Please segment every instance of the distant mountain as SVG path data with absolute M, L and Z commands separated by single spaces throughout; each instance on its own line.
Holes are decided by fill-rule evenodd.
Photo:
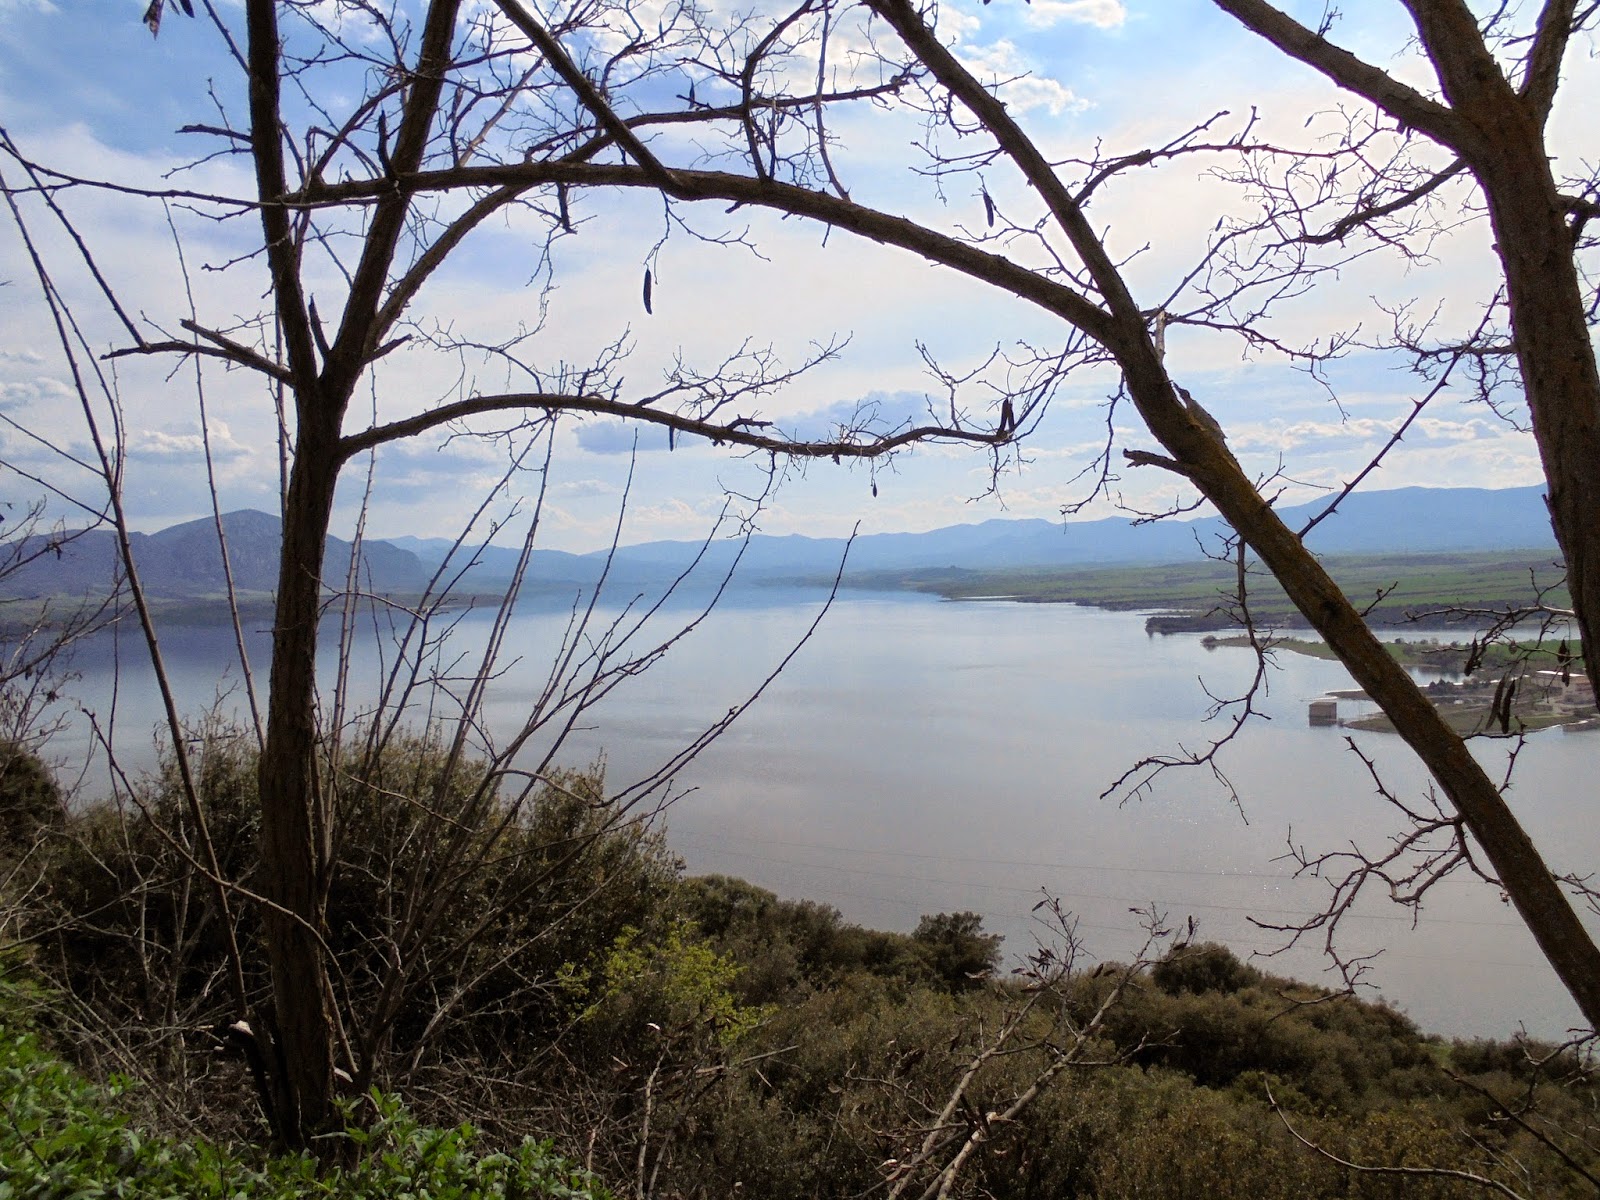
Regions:
M 919 533 L 885 533 L 859 537 L 850 549 L 849 570 L 865 572 L 950 568 L 987 569 L 1164 563 L 1194 559 L 1201 545 L 1214 546 L 1230 529 L 1219 517 L 1137 524 L 1127 517 L 1065 523 L 1040 519 L 995 519 Z M 1477 550 L 1556 549 L 1540 487 L 1501 490 L 1409 488 L 1353 494 L 1308 536 L 1308 543 L 1322 554 L 1467 552 Z M 751 539 L 739 568 L 747 577 L 810 576 L 836 571 L 846 544 L 844 540 L 759 535 Z M 683 569 L 701 549 L 700 542 L 656 542 L 622 548 L 612 569 L 618 574 Z M 1281 508 L 1280 512 L 1292 528 L 1301 527 L 1326 506 L 1326 500 Z M 722 571 L 738 550 L 737 542 L 714 543 L 701 569 Z
M 1039 519 L 995 519 L 919 533 L 885 533 L 859 537 L 849 551 L 850 572 L 1149 564 L 1190 560 L 1228 531 L 1219 517 L 1137 524 L 1125 518 L 1063 523 Z M 1307 537 L 1310 545 L 1322 554 L 1431 553 L 1525 549 L 1556 550 L 1540 486 L 1505 490 L 1409 488 L 1353 494 Z M 520 552 L 500 547 L 454 549 L 450 540 L 407 537 L 364 543 L 360 572 L 363 587 L 390 593 L 418 593 L 447 557 L 458 590 L 489 592 L 511 578 Z M 226 586 L 213 521 L 207 518 L 132 537 L 135 560 L 152 596 L 196 598 L 223 595 Z M 100 593 L 114 576 L 117 559 L 113 534 L 91 530 L 0 582 L 0 592 L 10 596 Z M 659 541 L 620 548 L 610 563 L 608 579 L 622 587 L 661 581 L 682 573 L 700 556 L 695 579 L 719 579 L 742 552 L 738 538 L 711 542 Z M 846 549 L 845 539 L 757 535 L 743 549 L 738 576 L 748 581 L 811 578 L 835 573 Z M 275 588 L 282 523 L 272 515 L 247 510 L 226 514 L 224 523 L 236 589 L 249 593 L 269 593 Z M 541 549 L 529 562 L 528 587 L 566 589 L 592 585 L 607 568 L 605 551 L 581 555 Z M 350 543 L 331 538 L 323 570 L 326 580 L 343 581 L 350 565 Z M 1291 527 L 1300 527 L 1327 504 L 1324 500 L 1280 509 Z
M 154 534 L 131 533 L 130 542 L 142 583 L 152 597 L 190 599 L 226 596 L 227 581 L 213 519 L 207 518 L 170 527 Z M 103 594 L 120 571 L 115 534 L 98 528 L 72 536 L 57 552 L 44 553 L 0 582 L 0 591 L 9 596 Z M 244 594 L 271 593 L 276 589 L 282 531 L 279 517 L 243 509 L 222 517 L 235 590 Z M 417 591 L 429 574 L 415 555 L 385 542 L 371 542 L 365 545 L 360 565 L 361 586 L 384 592 Z M 323 566 L 324 578 L 342 580 L 347 576 L 351 558 L 351 543 L 330 537 Z M 25 541 L 23 549 L 42 548 L 48 539 L 39 536 Z

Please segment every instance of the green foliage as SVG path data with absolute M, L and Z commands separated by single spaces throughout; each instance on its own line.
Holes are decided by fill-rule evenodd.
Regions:
M 1246 986 L 1260 983 L 1262 973 L 1242 963 L 1226 946 L 1210 942 L 1194 944 L 1174 950 L 1153 967 L 1152 977 L 1157 986 L 1168 994 L 1217 992 L 1232 994 Z
M 998 965 L 1000 937 L 981 932 L 981 917 L 970 913 L 924 916 L 914 935 L 868 929 L 845 922 L 835 908 L 808 900 L 782 900 L 772 892 L 738 879 L 714 875 L 684 880 L 675 893 L 679 908 L 720 951 L 733 955 L 747 968 L 736 987 L 748 1004 L 794 1001 L 816 989 L 835 987 L 852 974 L 863 973 L 908 985 L 936 982 L 954 991 L 970 990 Z
M 37 754 L 25 746 L 13 741 L 0 742 L 0 861 L 31 846 L 43 831 L 60 827 L 65 822 L 66 812 L 60 791 L 53 774 Z
M 548 1143 L 525 1141 L 509 1153 L 481 1152 L 471 1126 L 440 1130 L 423 1128 L 395 1101 L 375 1092 L 368 1100 L 377 1115 L 347 1132 L 353 1163 L 322 1172 L 308 1156 L 282 1156 L 251 1163 L 204 1140 L 176 1141 L 146 1134 L 115 1109 L 117 1087 L 108 1093 L 88 1083 L 42 1049 L 35 1037 L 0 1026 L 0 1200 L 170 1200 L 270 1200 L 322 1196 L 344 1200 L 389 1200 L 400 1197 L 460 1200 L 549 1197 L 555 1200 L 606 1200 L 608 1193 L 586 1174 L 555 1154 Z
M 450 767 L 438 745 L 411 739 L 367 759 L 349 754 L 327 778 L 341 826 L 327 932 L 348 1013 L 370 1011 L 395 946 L 422 964 L 391 1018 L 391 1053 L 376 1074 L 421 1107 L 421 1120 L 376 1092 L 351 1110 L 350 1153 L 322 1177 L 304 1159 L 253 1160 L 150 1136 L 24 1038 L 6 1053 L 37 1056 L 10 1074 L 3 1123 L 31 1131 L 2 1145 L 0 1196 L 364 1196 L 587 1195 L 591 1186 L 530 1131 L 632 1188 L 647 1162 L 653 1195 L 761 1197 L 808 1200 L 881 1192 L 888 1163 L 914 1148 L 956 1081 L 1030 993 L 992 974 L 999 946 L 974 913 L 927 915 L 911 935 L 857 928 L 833 909 L 720 876 L 686 880 L 659 838 L 611 811 L 595 773 L 552 774 L 522 794 L 502 794 L 478 763 Z M 1022 1200 L 1086 1197 L 1452 1197 L 1476 1194 L 1463 1183 L 1354 1174 L 1304 1149 L 1265 1101 L 1268 1086 L 1301 1133 L 1333 1152 L 1370 1165 L 1451 1166 L 1497 1173 L 1525 1194 L 1582 1195 L 1551 1149 L 1503 1117 L 1503 1104 L 1537 1101 L 1545 1135 L 1592 1168 L 1594 1153 L 1560 1131 L 1593 1128 L 1595 1102 L 1584 1087 L 1557 1085 L 1584 1065 L 1570 1050 L 1535 1069 L 1550 1047 L 1429 1043 L 1397 1012 L 1266 975 L 1211 943 L 1175 953 L 1135 979 L 1095 1036 L 1089 1057 L 1106 1065 L 1068 1069 L 1020 1119 L 992 1127 L 952 1195 Z M 140 1031 L 199 1028 L 226 1009 L 220 924 L 208 888 L 185 856 L 197 843 L 171 769 L 142 784 L 139 805 L 73 814 L 49 840 L 49 872 L 28 918 L 53 931 L 32 958 L 119 1028 L 120 1048 L 163 1081 L 191 1068 L 190 1091 L 219 1108 L 249 1093 L 240 1065 L 211 1062 L 202 1036 L 165 1058 Z M 1113 986 L 1113 972 L 1073 979 L 1050 1012 L 1034 1009 L 1012 1047 L 975 1070 L 955 1123 L 1000 1110 L 1044 1069 L 1057 1016 L 1082 1021 Z M 204 805 L 223 867 L 248 885 L 255 840 L 255 759 L 251 739 L 212 738 L 199 761 Z M 1458 1089 L 1440 1067 L 1466 1074 L 1483 1093 Z M 264 967 L 251 957 L 247 985 L 264 986 Z M 424 896 L 430 921 L 409 921 Z
M 324 937 L 333 954 L 344 1027 L 358 1032 L 356 1072 L 391 1087 L 406 1086 L 441 1063 L 531 1060 L 558 1036 L 570 1013 L 559 982 L 596 969 L 623 928 L 644 925 L 666 902 L 680 869 L 659 836 L 614 809 L 597 772 L 549 772 L 520 792 L 503 791 L 478 761 L 451 762 L 443 747 L 426 739 L 395 737 L 381 753 L 342 750 L 325 783 L 339 818 Z M 175 769 L 171 763 L 137 785 L 136 803 L 91 805 L 69 818 L 23 916 L 24 931 L 43 932 L 35 965 L 115 1032 L 117 1062 L 130 1052 L 173 1093 L 170 1103 L 248 1121 L 251 1090 L 238 1063 L 223 1069 L 211 1059 L 214 1043 L 199 1031 L 240 1017 L 228 980 L 228 928 L 201 865 L 205 856 Z M 224 874 L 253 890 L 259 828 L 254 737 L 214 727 L 199 739 L 195 758 L 202 810 Z M 248 990 L 265 995 L 267 974 L 254 905 L 237 901 L 232 910 Z M 444 1125 L 476 1112 L 456 1084 L 442 1092 L 431 1079 L 429 1094 L 463 1097 L 426 1113 Z M 80 1065 L 96 1069 L 92 1040 L 75 1050 Z
M 999 965 L 1002 936 L 982 933 L 982 916 L 972 912 L 923 916 L 912 936 L 936 980 L 952 991 L 964 991 L 979 986 Z
M 1141 1064 L 1178 1070 L 1205 1087 L 1227 1089 L 1243 1078 L 1275 1077 L 1292 1082 L 1285 1095 L 1311 1106 L 1358 1112 L 1383 1098 L 1408 1098 L 1439 1093 L 1447 1084 L 1413 1023 L 1395 1010 L 1266 975 L 1237 961 L 1225 948 L 1204 944 L 1181 950 L 1155 966 L 1148 984 L 1135 985 L 1107 1021 L 1106 1036 Z
M 706 1036 L 723 1046 L 731 1046 L 759 1025 L 770 1014 L 764 1009 L 740 1005 L 730 988 L 744 969 L 700 940 L 690 922 L 674 921 L 661 940 L 645 940 L 636 928 L 624 929 L 600 969 L 601 983 L 598 996 L 583 1014 L 586 1023 L 610 1025 L 614 1039 L 619 1034 L 634 1042 L 654 1040 L 641 1037 L 646 1028 L 664 1039 L 695 1042 Z

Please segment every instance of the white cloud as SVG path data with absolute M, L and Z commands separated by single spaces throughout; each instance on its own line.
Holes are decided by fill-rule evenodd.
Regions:
M 576 480 L 562 481 L 552 484 L 549 490 L 554 495 L 564 497 L 587 498 L 609 496 L 615 496 L 620 489 L 613 483 L 596 477 Z
M 1068 111 L 1081 111 L 1089 107 L 1088 102 L 1079 97 L 1068 87 L 1056 80 L 1030 70 L 1016 44 L 1007 38 L 988 45 L 968 47 L 961 55 L 965 64 L 980 81 L 993 88 L 1015 115 L 1042 108 L 1054 117 Z
M 0 410 L 25 408 L 46 403 L 57 403 L 70 399 L 72 394 L 67 385 L 58 379 L 47 376 L 0 382 Z
M 1025 23 L 1034 28 L 1047 28 L 1062 22 L 1089 25 L 1099 29 L 1109 29 L 1121 27 L 1127 19 L 1127 12 L 1120 0 L 1032 0 L 1023 11 Z
M 202 457 L 205 451 L 205 441 L 197 428 L 192 431 L 176 432 L 164 430 L 133 431 L 129 436 L 128 447 L 131 453 L 155 460 L 178 460 Z M 242 458 L 251 455 L 251 450 L 234 439 L 227 425 L 219 421 L 213 421 L 209 433 L 210 452 L 214 460 Z
M 953 7 L 944 7 L 939 12 L 937 29 L 942 39 L 949 45 L 954 46 L 966 41 L 979 30 L 982 24 L 981 18 L 977 14 L 964 12 Z

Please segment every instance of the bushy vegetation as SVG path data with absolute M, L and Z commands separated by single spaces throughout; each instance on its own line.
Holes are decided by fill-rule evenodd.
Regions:
M 32 749 L 13 741 L 0 741 L 0 863 L 13 860 L 36 844 L 42 834 L 61 825 L 65 818 L 65 809 L 59 787 L 49 769 Z
M 306 1155 L 248 1156 L 221 1148 L 204 1138 L 182 1141 L 141 1130 L 116 1105 L 127 1084 L 116 1080 L 108 1090 L 87 1082 L 0 1011 L 0 1181 L 0 1200 L 90 1200 L 110 1196 L 128 1200 L 267 1200 L 322 1196 L 351 1200 L 391 1200 L 398 1196 L 510 1200 L 606 1200 L 609 1195 L 594 1179 L 556 1154 L 549 1144 L 527 1140 L 506 1151 L 480 1150 L 476 1131 L 468 1125 L 442 1130 L 423 1128 L 399 1103 L 375 1092 L 362 1103 L 369 1111 L 347 1131 L 350 1166 L 328 1166 Z
M 262 1128 L 245 1062 L 219 1057 L 218 1027 L 238 1016 L 228 984 L 230 935 L 197 863 L 197 835 L 170 770 L 156 774 L 121 804 L 54 810 L 34 842 L 41 872 L 10 904 L 28 939 L 3 965 L 41 983 L 40 1026 L 75 1063 L 103 1081 L 120 1072 L 142 1082 L 109 1102 L 13 1028 L 6 1033 L 9 1124 L 34 1131 L 4 1149 L 11 1196 L 93 1195 L 115 1163 L 130 1195 L 277 1195 L 322 1189 L 337 1195 L 587 1195 L 577 1160 L 619 1192 L 655 1197 L 845 1197 L 901 1189 L 920 1196 L 952 1154 L 927 1147 L 972 1145 L 949 1194 L 1003 1198 L 1465 1196 L 1481 1190 L 1461 1177 L 1373 1174 L 1340 1163 L 1474 1172 L 1530 1195 L 1592 1195 L 1594 1101 L 1580 1053 L 1522 1043 L 1446 1043 L 1424 1037 L 1401 1013 L 1262 973 L 1217 944 L 1192 944 L 1130 967 L 1077 965 L 1069 949 L 1012 977 L 975 913 L 929 914 L 911 934 L 860 929 L 833 909 L 720 876 L 687 879 L 659 836 L 609 807 L 598 772 L 553 775 L 510 795 L 475 767 L 448 773 L 439 746 L 413 740 L 329 774 L 345 821 L 326 935 L 339 968 L 341 1012 L 379 1018 L 351 1025 L 350 1134 L 322 1164 L 241 1153 Z M 219 862 L 247 888 L 255 827 L 252 743 L 215 736 L 200 755 L 202 801 Z M 251 907 L 239 904 L 233 929 L 249 989 L 264 989 L 264 966 L 250 955 Z

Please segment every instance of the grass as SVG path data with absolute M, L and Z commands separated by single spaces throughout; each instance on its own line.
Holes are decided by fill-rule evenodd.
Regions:
M 1191 621 L 1171 628 L 1221 628 L 1237 623 L 1218 610 L 1230 607 L 1237 573 L 1233 564 L 1208 560 L 1156 566 L 1081 567 L 975 571 L 946 568 L 934 571 L 865 572 L 847 577 L 848 586 L 909 590 L 957 599 L 998 598 L 1044 603 L 1071 603 L 1119 610 L 1158 609 L 1187 616 Z M 1528 604 L 1539 586 L 1547 586 L 1544 602 L 1559 607 L 1571 603 L 1561 580 L 1561 566 L 1539 551 L 1460 554 L 1341 556 L 1324 559 L 1324 565 L 1356 604 L 1367 602 L 1373 623 L 1397 625 L 1428 615 Z M 1256 563 L 1248 575 L 1250 608 L 1257 619 L 1273 625 L 1305 626 L 1278 584 Z
M 1533 670 L 1557 670 L 1561 663 L 1558 647 L 1552 644 L 1515 641 L 1476 647 L 1466 641 L 1441 642 L 1437 639 L 1397 639 L 1383 644 L 1392 657 L 1408 668 L 1445 674 L 1462 674 L 1468 662 L 1475 657 L 1474 672 L 1493 677 L 1520 666 Z M 1293 637 L 1273 638 L 1273 648 L 1325 660 L 1334 660 L 1338 657 L 1325 642 Z M 1206 637 L 1206 646 L 1250 646 L 1250 639 L 1244 635 L 1221 637 Z M 1573 663 L 1580 657 L 1581 646 L 1574 641 L 1569 647 Z

